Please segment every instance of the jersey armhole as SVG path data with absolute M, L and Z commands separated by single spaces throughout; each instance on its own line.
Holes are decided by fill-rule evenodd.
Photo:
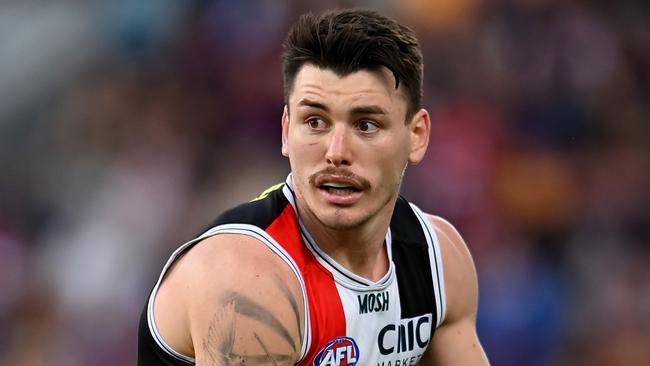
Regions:
M 432 277 L 435 299 L 437 310 L 436 328 L 440 326 L 444 321 L 446 310 L 446 297 L 443 262 L 438 238 L 436 234 L 435 229 L 424 213 L 414 204 L 410 203 L 411 207 L 418 219 L 422 228 L 427 241 Z
M 195 363 L 195 358 L 183 354 L 175 350 L 164 340 L 157 327 L 154 314 L 154 308 L 156 295 L 161 284 L 167 272 L 178 258 L 188 249 L 201 240 L 208 237 L 204 234 L 182 245 L 174 251 L 166 263 L 149 297 L 147 307 L 147 321 L 150 334 L 155 341 L 159 348 L 169 355 L 178 360 L 194 365 Z
M 165 265 L 149 297 L 147 308 L 147 317 L 149 330 L 153 338 L 161 349 L 170 355 L 177 359 L 191 364 L 195 364 L 195 358 L 180 353 L 176 351 L 164 341 L 157 328 L 154 316 L 154 311 L 155 297 L 159 287 L 166 273 L 176 260 L 187 250 L 199 242 L 207 238 L 220 234 L 235 234 L 251 236 L 262 242 L 286 263 L 287 263 L 296 277 L 300 285 L 303 298 L 305 319 L 304 320 L 302 345 L 300 353 L 296 364 L 300 363 L 306 355 L 311 342 L 309 307 L 305 283 L 300 271 L 296 263 L 280 244 L 275 241 L 270 235 L 260 228 L 256 226 L 248 224 L 226 224 L 213 227 L 198 237 L 184 244 L 174 251 Z

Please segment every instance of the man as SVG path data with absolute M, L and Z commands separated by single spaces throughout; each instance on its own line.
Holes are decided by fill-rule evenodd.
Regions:
M 139 365 L 391 365 L 485 365 L 489 364 L 476 336 L 477 282 L 474 266 L 466 245 L 453 227 L 443 219 L 426 214 L 398 195 L 405 168 L 424 159 L 431 123 L 427 111 L 421 108 L 422 56 L 413 31 L 372 11 L 345 10 L 302 16 L 287 35 L 284 58 L 285 106 L 282 118 L 282 153 L 290 159 L 291 173 L 285 182 L 266 191 L 258 199 L 223 213 L 209 231 L 178 249 L 168 262 L 150 296 L 140 324 Z

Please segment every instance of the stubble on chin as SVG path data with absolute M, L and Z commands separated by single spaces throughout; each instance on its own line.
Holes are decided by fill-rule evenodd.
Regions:
M 327 207 L 320 210 L 312 207 L 306 209 L 310 210 L 309 214 L 319 222 L 320 224 L 328 229 L 338 231 L 348 231 L 357 229 L 362 227 L 376 217 L 390 205 L 394 205 L 395 194 L 387 196 L 380 205 L 376 207 L 368 207 L 364 208 L 359 205 L 351 207 Z M 374 202 L 371 198 L 368 202 Z M 393 213 L 391 208 L 390 213 Z

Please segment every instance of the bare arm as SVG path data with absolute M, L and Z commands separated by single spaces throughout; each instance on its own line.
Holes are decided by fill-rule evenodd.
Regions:
M 166 331 L 170 339 L 176 334 L 185 334 L 198 366 L 247 365 L 294 365 L 301 351 L 304 316 L 302 294 L 297 280 L 286 263 L 255 239 L 247 236 L 224 234 L 207 239 L 200 243 L 181 259 L 168 279 L 167 302 L 179 302 L 183 304 L 173 312 L 156 311 L 156 317 L 170 317 L 185 318 L 181 325 Z
M 447 366 L 452 365 L 479 366 L 490 365 L 476 334 L 476 319 L 478 303 L 478 285 L 475 267 L 470 253 L 464 241 L 452 225 L 439 217 L 428 216 L 435 229 L 440 243 L 445 273 L 445 281 L 447 304 L 447 311 L 444 322 L 436 331 L 429 347 L 421 363 L 427 365 Z

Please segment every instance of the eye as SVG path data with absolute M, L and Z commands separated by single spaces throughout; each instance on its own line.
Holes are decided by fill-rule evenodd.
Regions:
M 312 117 L 308 119 L 307 119 L 306 123 L 308 124 L 310 128 L 318 130 L 326 127 L 326 123 L 325 122 L 322 118 L 318 117 Z
M 361 132 L 366 133 L 372 133 L 378 130 L 379 126 L 375 123 L 373 121 L 367 120 L 362 120 L 358 122 L 358 128 Z

